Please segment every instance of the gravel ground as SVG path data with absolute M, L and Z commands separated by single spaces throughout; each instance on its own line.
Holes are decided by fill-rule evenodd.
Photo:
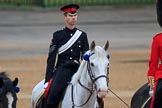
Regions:
M 111 56 L 110 61 L 110 81 L 109 85 L 111 90 L 112 90 L 122 98 L 126 103 L 130 104 L 131 97 L 137 89 L 147 81 L 146 74 L 148 67 L 148 63 L 151 42 L 153 36 L 161 30 L 156 21 L 155 7 L 125 8 L 113 8 L 105 7 L 103 8 L 85 8 L 80 10 L 78 16 L 78 23 L 77 27 L 87 32 L 89 41 L 95 40 L 97 45 L 103 45 L 108 39 L 110 42 L 110 48 L 108 52 Z M 52 37 L 53 32 L 64 27 L 63 17 L 61 12 L 57 9 L 49 10 L 14 10 L 7 9 L 5 10 L 1 9 L 0 12 L 0 68 L 1 71 L 6 71 L 13 80 L 17 76 L 19 79 L 19 84 L 21 91 L 18 95 L 19 100 L 18 101 L 17 108 L 29 108 L 30 104 L 30 98 L 32 89 L 38 82 L 44 78 L 48 48 Z M 110 92 L 109 93 L 105 100 L 105 108 L 125 108 L 127 107 Z

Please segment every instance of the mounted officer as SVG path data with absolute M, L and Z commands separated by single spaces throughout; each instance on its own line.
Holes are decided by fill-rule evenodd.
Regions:
M 77 16 L 77 10 L 79 9 L 79 5 L 75 4 L 71 4 L 69 5 L 64 6 L 59 10 L 63 11 L 65 24 L 65 28 L 64 28 L 53 33 L 53 37 L 50 45 L 49 52 L 47 60 L 46 74 L 45 77 L 45 85 L 52 79 L 51 85 L 47 96 L 47 108 L 58 108 L 59 101 L 63 98 L 64 91 L 70 81 L 72 76 L 77 70 L 80 64 L 80 60 L 82 56 L 82 54 L 89 50 L 89 45 L 87 37 L 87 34 L 83 31 L 76 28 Z M 57 61 L 56 59 L 57 56 Z

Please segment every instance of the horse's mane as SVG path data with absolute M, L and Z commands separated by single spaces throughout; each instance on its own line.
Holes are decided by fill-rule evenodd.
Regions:
M 1 76 L 6 76 L 8 75 L 4 72 L 0 72 L 0 76 L 3 75 Z
M 87 61 L 83 60 L 80 65 L 77 71 L 73 76 L 71 82 L 74 86 L 78 81 L 80 78 L 83 71 L 86 71 L 84 69 L 86 68 L 83 68 L 87 65 Z M 97 45 L 93 51 L 95 53 L 95 57 L 96 55 L 97 57 L 105 55 L 105 52 L 102 47 L 98 46 Z M 85 53 L 85 54 L 89 54 L 91 51 L 90 50 Z M 104 51 L 104 52 L 103 53 L 103 51 Z
M 71 82 L 74 86 L 78 81 L 80 78 L 84 68 L 86 66 L 87 62 L 84 60 L 83 60 L 80 65 L 77 71 L 73 76 Z
M 0 82 L 4 82 L 2 83 L 6 85 L 6 89 L 7 88 L 10 88 L 10 85 L 13 86 L 12 84 L 12 80 L 10 79 L 6 73 L 7 72 L 0 72 L 0 79 L 1 81 Z M 9 89 L 7 90 L 11 91 Z
M 7 72 L 0 72 L 0 77 L 4 79 L 9 79 L 7 74 L 5 73 Z
M 105 56 L 106 55 L 106 51 L 100 46 L 96 46 L 94 51 L 96 56 L 101 57 Z

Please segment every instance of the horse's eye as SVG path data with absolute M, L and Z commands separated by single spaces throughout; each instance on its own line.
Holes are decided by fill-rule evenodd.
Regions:
M 91 63 L 91 66 L 94 66 L 94 63 Z
M 110 59 L 110 55 L 108 53 L 106 57 L 109 59 Z

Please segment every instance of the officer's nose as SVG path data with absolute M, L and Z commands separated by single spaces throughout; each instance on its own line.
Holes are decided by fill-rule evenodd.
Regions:
M 76 20 L 74 17 L 72 19 L 73 21 Z

